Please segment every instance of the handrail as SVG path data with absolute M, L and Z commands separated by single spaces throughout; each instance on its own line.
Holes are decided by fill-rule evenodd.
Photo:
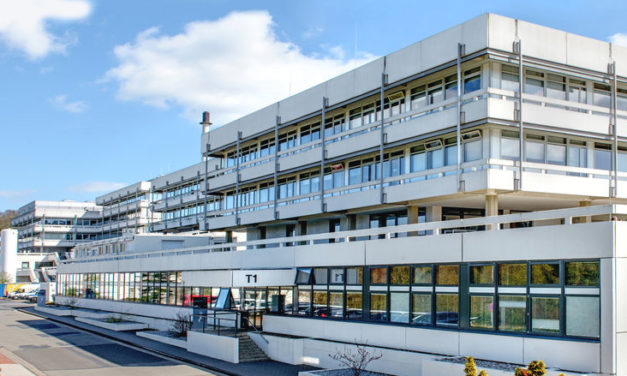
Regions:
M 618 205 L 614 204 L 551 210 L 484 217 L 412 224 L 384 227 L 307 235 L 238 242 L 165 250 L 142 252 L 120 255 L 100 255 L 82 259 L 64 260 L 60 262 L 64 264 L 160 257 L 165 257 L 174 255 L 207 253 L 253 249 L 263 247 L 293 247 L 313 245 L 318 241 L 341 241 L 345 242 L 368 241 L 376 241 L 381 236 L 389 238 L 401 233 L 406 233 L 408 237 L 414 234 L 422 234 L 434 236 L 442 234 L 443 231 L 484 226 L 489 226 L 494 230 L 505 224 L 559 219 L 569 226 L 572 222 L 572 218 L 604 215 L 608 215 L 608 221 L 615 219 L 615 215 L 627 215 L 627 205 Z

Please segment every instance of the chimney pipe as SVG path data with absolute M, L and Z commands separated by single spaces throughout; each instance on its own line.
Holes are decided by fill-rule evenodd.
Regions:
M 204 111 L 202 114 L 202 122 L 199 123 L 203 126 L 203 133 L 205 133 L 209 132 L 210 128 L 210 127 L 212 124 L 210 120 L 210 114 L 208 111 Z

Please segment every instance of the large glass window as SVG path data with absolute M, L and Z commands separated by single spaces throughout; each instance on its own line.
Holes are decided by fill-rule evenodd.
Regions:
M 303 290 L 299 289 L 298 294 L 298 302 L 297 313 L 300 315 L 311 315 L 311 297 L 312 299 L 311 291 L 307 290 Z
M 555 285 L 559 284 L 560 280 L 559 273 L 559 264 L 555 263 L 548 263 L 544 264 L 531 264 L 531 285 Z
M 391 292 L 390 295 L 390 321 L 400 323 L 409 323 L 409 293 L 401 292 Z
M 313 295 L 313 312 L 314 316 L 319 317 L 329 317 L 329 311 L 327 306 L 328 302 L 328 294 L 326 290 L 322 291 L 316 290 Z
M 346 291 L 346 307 L 345 318 L 353 320 L 362 320 L 362 292 Z
M 413 268 L 413 284 L 417 285 L 418 284 L 433 284 L 432 270 L 432 266 L 418 266 Z
M 390 285 L 408 285 L 410 276 L 410 266 L 395 266 L 390 268 Z
M 494 328 L 494 300 L 493 296 L 470 296 L 470 327 L 489 329 Z
M 585 296 L 566 296 L 566 335 L 597 338 L 599 337 L 600 319 L 599 297 Z
M 459 265 L 437 265 L 436 268 L 436 285 L 458 285 L 459 281 Z
M 425 293 L 412 293 L 412 319 L 411 323 L 419 325 L 429 325 L 433 324 L 432 315 L 432 295 Z
M 532 328 L 532 332 L 554 333 L 555 334 L 560 332 L 560 306 L 558 297 L 532 297 L 531 300 L 532 316 L 531 320 Z
M 514 66 L 506 65 L 501 65 L 501 89 L 510 91 L 519 92 L 519 74 L 518 67 Z
M 361 267 L 352 267 L 346 269 L 347 280 L 347 284 L 350 285 L 360 285 L 362 284 L 362 280 L 363 270 Z
M 329 294 L 329 304 L 330 316 L 336 318 L 343 318 L 343 300 L 344 302 L 343 292 L 331 291 Z
M 327 284 L 328 282 L 327 273 L 327 269 L 325 268 L 315 268 L 314 271 L 314 284 Z
M 457 326 L 459 321 L 458 312 L 458 294 L 436 294 L 436 324 L 446 326 Z
M 387 293 L 370 293 L 370 320 L 377 321 L 387 321 Z
M 520 159 L 520 152 L 519 147 L 520 143 L 518 138 L 519 136 L 518 132 L 506 131 L 502 131 L 501 144 L 501 158 L 505 159 L 516 160 Z
M 470 268 L 470 284 L 479 285 L 493 284 L 494 282 L 493 269 L 493 265 L 471 265 Z
M 599 261 L 587 261 L 585 262 L 566 262 L 566 285 L 575 286 L 599 286 L 600 270 Z
M 594 156 L 594 168 L 604 170 L 610 170 L 612 165 L 611 154 L 611 145 L 595 143 Z
M 526 331 L 526 305 L 527 298 L 523 295 L 499 295 L 499 330 L 507 331 L 522 332 Z
M 519 263 L 521 264 L 499 264 L 499 285 L 504 286 L 525 286 L 527 283 L 527 264 Z
M 370 269 L 370 283 L 373 284 L 387 284 L 387 267 L 375 267 Z

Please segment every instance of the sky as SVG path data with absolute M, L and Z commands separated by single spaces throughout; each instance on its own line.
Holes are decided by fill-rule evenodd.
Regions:
M 218 126 L 269 104 L 481 14 L 491 12 L 606 41 L 627 45 L 627 26 L 624 22 L 627 6 L 625 1 L 456 1 L 286 1 L 165 0 L 0 0 L 0 211 L 18 208 L 33 200 L 94 200 L 98 195 L 192 165 L 200 161 L 201 111 L 210 111 L 213 122 Z

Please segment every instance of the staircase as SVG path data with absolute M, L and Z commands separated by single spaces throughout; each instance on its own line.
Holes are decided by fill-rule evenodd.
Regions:
M 269 360 L 267 356 L 255 343 L 246 333 L 245 333 L 239 335 L 239 362 L 253 362 Z

